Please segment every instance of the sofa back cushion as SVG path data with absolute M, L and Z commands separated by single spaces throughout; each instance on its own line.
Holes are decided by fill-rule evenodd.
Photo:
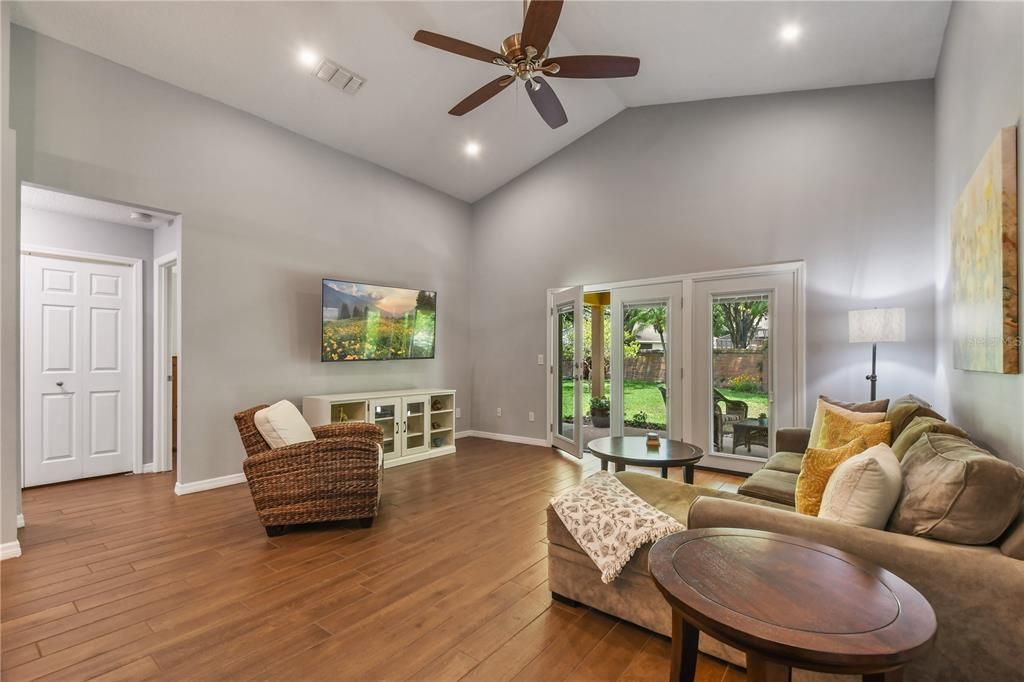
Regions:
M 827 413 L 833 413 L 843 416 L 848 420 L 863 423 L 877 423 L 885 420 L 885 410 L 865 411 L 861 409 L 849 409 L 832 403 L 822 395 L 817 402 L 808 445 L 811 449 L 824 447 L 821 443 L 821 434 L 824 424 L 824 418 Z M 867 406 L 877 406 L 880 400 L 873 403 L 868 403 L 854 406 L 860 408 Z
M 885 420 L 892 424 L 892 431 L 891 436 L 894 442 L 916 417 L 930 417 L 941 421 L 945 421 L 943 416 L 931 409 L 930 404 L 911 394 L 890 401 Z
M 1005 461 L 999 459 L 965 439 L 947 434 L 925 433 L 907 452 L 902 462 L 903 482 L 901 494 L 888 526 L 891 531 L 963 544 L 980 545 L 994 543 L 1018 516 L 1024 496 L 1024 471 Z
M 257 429 L 271 448 L 278 448 L 299 443 L 315 440 L 315 436 L 302 415 L 292 403 L 286 400 L 282 400 L 268 407 L 258 411 L 254 415 L 254 422 Z
M 938 433 L 952 435 L 967 439 L 967 433 L 954 425 L 937 418 L 924 416 L 914 417 L 902 430 L 898 437 L 893 440 L 892 449 L 896 457 L 901 461 L 913 444 L 925 433 Z
M 868 528 L 883 529 L 899 498 L 902 488 L 902 476 L 900 463 L 890 448 L 883 443 L 874 446 L 842 462 L 830 476 L 824 492 L 818 516 L 825 519 Z

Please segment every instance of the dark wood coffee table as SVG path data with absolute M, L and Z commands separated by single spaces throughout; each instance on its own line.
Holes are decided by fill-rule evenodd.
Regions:
M 872 682 L 892 682 L 902 679 L 902 666 L 925 653 L 936 635 L 936 618 L 928 601 L 909 584 L 888 571 L 840 550 L 793 537 L 756 530 L 711 528 L 686 531 L 662 538 L 650 550 L 649 568 L 654 581 L 673 609 L 672 681 L 694 681 L 699 633 L 703 632 L 746 653 L 748 681 L 789 681 L 792 667 L 836 674 L 859 674 Z
M 694 464 L 701 459 L 704 453 L 700 447 L 684 442 L 659 438 L 659 447 L 648 447 L 645 436 L 626 436 L 622 437 L 604 437 L 590 441 L 587 446 L 593 454 L 601 460 L 601 470 L 607 470 L 609 462 L 615 463 L 617 469 L 626 465 L 661 468 L 661 478 L 667 478 L 668 468 L 677 467 L 684 468 L 684 481 L 692 484 L 694 477 Z

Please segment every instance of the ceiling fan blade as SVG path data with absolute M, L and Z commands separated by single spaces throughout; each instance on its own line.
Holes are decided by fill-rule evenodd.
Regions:
M 553 130 L 567 123 L 567 116 L 557 96 L 549 84 L 542 78 L 534 76 L 534 80 L 541 85 L 540 90 L 534 90 L 529 81 L 525 84 L 529 97 L 540 115 Z
M 506 75 L 498 78 L 486 84 L 466 97 L 451 109 L 448 113 L 455 116 L 461 116 L 473 110 L 495 96 L 516 79 L 511 75 Z
M 493 63 L 497 60 L 504 63 L 504 57 L 496 52 L 461 40 L 424 30 L 418 30 L 414 36 L 414 40 L 432 47 L 459 55 L 486 62 Z
M 563 0 L 531 0 L 525 16 L 520 43 L 524 46 L 532 46 L 537 50 L 539 55 L 543 54 L 547 48 L 556 27 L 562 8 Z
M 546 74 L 553 77 L 570 78 L 615 78 L 636 76 L 640 66 L 640 59 L 633 57 L 628 57 L 601 55 L 577 55 L 573 56 L 550 58 L 544 61 L 545 67 L 556 63 L 559 67 L 558 72 Z

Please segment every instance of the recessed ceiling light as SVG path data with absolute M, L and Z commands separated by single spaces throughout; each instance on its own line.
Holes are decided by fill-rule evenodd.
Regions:
M 802 33 L 802 29 L 800 25 L 795 23 L 788 23 L 783 25 L 779 33 L 779 36 L 782 41 L 788 43 L 792 43 L 798 40 Z
M 464 148 L 464 152 L 467 156 L 472 157 L 477 157 L 481 150 L 481 146 L 478 142 L 474 141 L 470 141 L 465 144 Z
M 307 67 L 311 68 L 315 66 L 319 63 L 320 59 L 319 55 L 311 50 L 307 49 L 302 49 L 299 54 L 298 58 L 301 64 Z

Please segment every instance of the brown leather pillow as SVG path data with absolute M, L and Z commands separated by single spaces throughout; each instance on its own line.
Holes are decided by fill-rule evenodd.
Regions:
M 1024 497 L 1024 470 L 997 458 L 969 441 L 956 436 L 934 433 L 924 433 L 907 452 L 901 463 L 903 486 L 899 500 L 888 524 L 888 530 L 962 544 L 983 545 L 995 542 L 1018 516 Z
M 945 421 L 944 417 L 931 409 L 929 405 L 915 396 L 909 394 L 890 401 L 885 420 L 892 424 L 891 436 L 894 442 L 908 425 L 917 417 L 929 417 Z
M 863 413 L 887 412 L 890 401 L 886 398 L 864 403 L 854 403 L 837 400 L 825 395 L 819 395 L 820 399 L 826 402 L 854 412 Z

